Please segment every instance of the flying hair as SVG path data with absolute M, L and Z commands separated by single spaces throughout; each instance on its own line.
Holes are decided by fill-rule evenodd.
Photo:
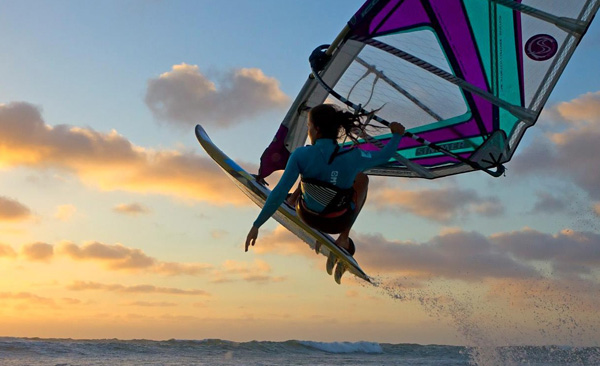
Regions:
M 331 104 L 321 104 L 310 109 L 309 113 L 309 117 L 313 124 L 320 132 L 323 137 L 333 139 L 337 141 L 341 138 L 348 138 L 355 144 L 359 144 L 358 138 L 362 136 L 368 124 L 370 113 L 361 112 L 359 113 L 354 113 L 347 111 L 341 109 L 335 105 Z

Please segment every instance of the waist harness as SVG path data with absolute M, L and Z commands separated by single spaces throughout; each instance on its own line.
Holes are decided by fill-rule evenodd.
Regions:
M 325 208 L 318 214 L 322 215 L 341 214 L 350 209 L 352 209 L 351 204 L 353 202 L 354 190 L 352 187 L 347 189 L 342 189 L 330 183 L 311 178 L 301 178 L 301 187 L 303 195 L 307 195 L 323 206 Z

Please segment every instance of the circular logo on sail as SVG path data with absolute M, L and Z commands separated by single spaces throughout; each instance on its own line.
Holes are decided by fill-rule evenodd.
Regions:
M 556 53 L 558 49 L 558 43 L 555 38 L 550 35 L 546 34 L 539 34 L 532 37 L 526 42 L 525 47 L 525 52 L 527 56 L 533 60 L 538 61 L 544 61 L 549 59 L 553 57 Z

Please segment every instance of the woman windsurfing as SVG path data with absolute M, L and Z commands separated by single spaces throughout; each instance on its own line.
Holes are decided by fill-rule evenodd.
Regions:
M 296 208 L 296 212 L 303 221 L 315 229 L 332 234 L 340 234 L 335 243 L 339 247 L 344 249 L 352 256 L 355 251 L 354 243 L 349 237 L 351 228 L 366 200 L 368 187 L 368 178 L 364 171 L 387 162 L 395 153 L 405 129 L 399 122 L 392 122 L 389 127 L 393 136 L 381 151 L 364 151 L 356 148 L 341 149 L 338 143 L 339 137 L 346 137 L 357 143 L 355 135 L 357 128 L 361 135 L 367 125 L 361 121 L 365 116 L 344 111 L 331 104 L 322 104 L 310 109 L 308 117 L 308 134 L 311 145 L 298 148 L 291 155 L 280 180 L 267 199 L 260 213 L 249 232 L 245 244 L 245 251 L 255 244 L 260 226 L 270 218 L 286 198 L 289 191 L 300 174 L 301 182 L 297 190 L 287 198 L 287 203 Z

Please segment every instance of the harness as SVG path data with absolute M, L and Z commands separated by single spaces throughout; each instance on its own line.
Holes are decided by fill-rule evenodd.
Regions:
M 354 196 L 354 191 L 353 187 L 346 189 L 342 189 L 329 182 L 318 180 L 320 179 L 302 177 L 301 182 L 302 197 L 298 202 L 305 210 L 321 217 L 332 218 L 340 216 L 353 209 L 352 205 Z M 311 210 L 306 206 L 303 197 L 310 197 L 324 207 L 322 211 L 318 213 Z M 334 150 L 330 156 L 327 164 L 330 166 L 335 158 L 351 151 L 353 149 L 346 149 L 340 152 L 340 146 L 332 139 L 335 146 Z
M 325 217 L 334 217 L 344 214 L 347 210 L 352 209 L 351 204 L 353 202 L 354 190 L 352 187 L 347 189 L 341 189 L 333 184 L 316 179 L 310 178 L 301 178 L 301 187 L 303 195 L 307 195 L 326 208 L 318 214 Z M 302 198 L 301 202 L 306 209 Z

